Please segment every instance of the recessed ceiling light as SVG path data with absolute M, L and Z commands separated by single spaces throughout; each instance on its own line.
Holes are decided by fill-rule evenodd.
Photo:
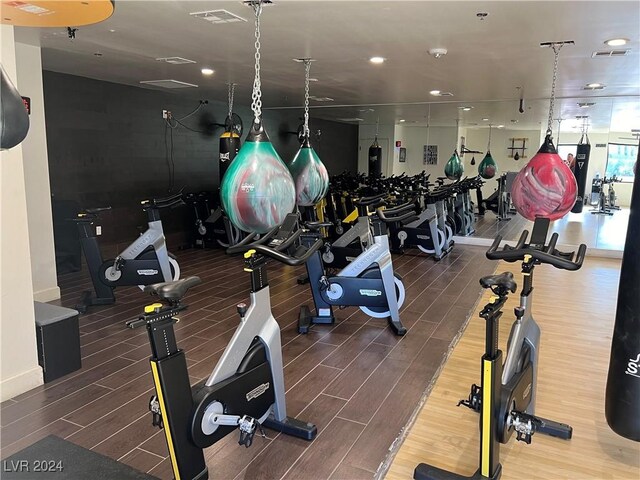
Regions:
M 609 46 L 619 46 L 626 45 L 629 41 L 629 39 L 625 38 L 616 38 L 605 41 L 604 43 Z
M 400 119 L 399 122 L 402 123 L 406 122 L 406 120 L 404 119 Z
M 580 102 L 576 104 L 581 108 L 588 108 L 596 104 L 593 102 Z
M 214 72 L 214 70 L 210 68 L 202 68 L 201 71 L 202 74 L 205 75 L 212 75 Z
M 109 29 L 110 34 L 111 33 L 113 33 L 117 30 L 113 29 Z
M 482 118 L 482 121 L 489 121 L 489 118 Z
M 309 81 L 312 82 L 318 82 L 318 79 L 316 78 L 309 78 Z
M 504 128 L 504 125 L 500 124 L 501 125 L 497 125 L 497 128 L 502 129 L 500 128 Z
M 385 58 L 380 56 L 374 56 L 369 59 L 370 62 L 376 64 L 381 64 L 385 62 Z
M 433 90 L 429 92 L 431 95 L 435 96 L 439 96 L 441 93 L 441 91 L 439 90 Z
M 464 111 L 469 111 L 474 107 L 468 106 L 459 106 L 458 108 Z
M 605 85 L 601 83 L 593 82 L 595 83 L 590 83 L 585 86 L 587 88 L 591 89 L 595 89 L 604 88 Z

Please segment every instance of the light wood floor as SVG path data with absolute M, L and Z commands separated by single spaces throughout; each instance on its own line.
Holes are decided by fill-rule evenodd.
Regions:
M 560 440 L 536 434 L 531 445 L 515 441 L 515 435 L 509 445 L 501 445 L 501 461 L 503 465 L 503 479 L 640 479 L 640 444 L 618 436 L 609 429 L 604 418 L 604 397 L 611 335 L 615 314 L 620 261 L 588 258 L 582 269 L 576 272 L 560 271 L 546 265 L 536 267 L 534 280 L 535 294 L 533 313 L 542 330 L 537 409 L 537 415 L 572 425 L 574 429 L 571 441 Z M 476 315 L 489 296 L 486 292 L 460 341 L 453 351 L 425 404 L 394 459 L 386 478 L 390 480 L 411 478 L 416 464 L 424 462 L 465 475 L 472 475 L 478 466 L 479 435 L 477 414 L 464 407 L 456 408 L 457 400 L 467 397 L 471 383 L 479 383 L 480 357 L 484 347 L 484 322 Z M 514 295 L 509 299 L 500 327 L 501 347 L 504 351 L 518 295 Z M 519 265 L 501 262 L 497 271 L 511 270 L 520 281 Z

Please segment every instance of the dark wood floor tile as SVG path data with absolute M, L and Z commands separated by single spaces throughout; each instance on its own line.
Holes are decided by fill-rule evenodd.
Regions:
M 119 458 L 125 455 L 133 449 L 153 435 L 159 428 L 152 426 L 152 417 L 150 412 L 146 412 L 143 416 L 94 447 L 93 450 L 111 458 Z
M 32 413 L 14 421 L 3 427 L 0 431 L 3 443 L 10 444 L 52 423 L 71 412 L 81 407 L 87 403 L 104 395 L 111 391 L 108 389 L 94 385 L 89 385 L 64 398 L 64 400 L 52 403 Z
M 132 450 L 120 459 L 118 460 L 141 472 L 145 473 L 157 466 L 163 459 L 163 458 L 143 450 L 137 448 Z
M 108 414 L 118 407 L 143 394 L 151 395 L 153 390 L 153 381 L 150 373 L 144 374 L 114 390 L 107 393 L 104 397 L 88 402 L 80 408 L 68 414 L 64 418 L 72 422 L 83 426 L 87 426 L 103 416 Z M 140 408 L 140 401 L 137 405 L 132 405 L 131 408 Z
M 344 464 L 375 472 L 388 453 L 389 448 L 399 435 L 411 417 L 433 376 L 438 369 L 451 342 L 435 339 L 431 339 L 402 376 L 381 405 L 379 409 L 369 421 L 367 426 L 344 460 Z
M 148 414 L 148 406 L 150 391 L 134 398 L 125 404 L 120 406 L 109 413 L 98 418 L 92 423 L 78 432 L 70 436 L 68 440 L 81 446 L 90 449 L 94 447 L 108 437 L 119 431 L 138 419 L 143 415 Z
M 341 371 L 334 368 L 319 365 L 314 368 L 296 385 L 288 389 L 286 394 L 287 414 L 294 417 L 298 416 L 338 375 Z M 303 418 L 303 420 L 315 423 L 319 428 L 322 426 L 316 423 L 318 419 Z
M 69 376 L 69 378 L 76 376 L 82 373 L 106 362 L 110 359 L 130 351 L 131 346 L 121 342 L 110 346 L 104 350 L 84 358 L 82 358 L 82 369 L 76 372 L 72 372 Z
M 160 480 L 173 480 L 174 476 L 170 459 L 166 457 L 166 459 L 162 461 L 147 473 L 156 477 Z
M 286 366 L 303 353 L 318 341 L 316 335 L 296 335 L 291 341 L 284 345 L 282 349 L 283 363 Z
M 450 309 L 454 304 L 460 292 L 455 292 L 449 293 L 445 291 L 438 299 L 419 319 L 435 323 L 440 323 Z
M 283 478 L 291 480 L 297 480 L 302 479 L 311 480 L 315 479 L 322 480 L 329 478 L 333 471 L 340 463 L 345 453 L 356 440 L 365 427 L 358 423 L 339 418 L 334 418 L 326 429 L 316 438 L 311 446 L 305 451 L 305 455 L 299 459 Z M 336 448 L 337 439 L 339 439 L 340 448 Z
M 336 348 L 335 346 L 317 342 L 301 355 L 284 367 L 285 384 L 286 388 L 291 388 L 309 373 L 315 366 L 319 364 L 331 354 Z
M 373 371 L 388 354 L 391 350 L 390 346 L 375 344 L 371 344 L 362 351 L 348 367 L 343 370 L 340 374 L 324 391 L 324 393 L 349 400 L 366 380 Z
M 388 358 L 402 361 L 407 363 L 407 365 L 414 359 L 432 335 L 437 325 L 429 322 L 421 322 L 418 326 L 410 331 L 410 333 L 402 337 L 402 338 L 389 354 Z
M 466 307 L 454 305 L 449 311 L 433 333 L 433 337 L 444 340 L 449 340 L 456 336 L 461 329 L 465 326 L 470 315 L 474 312 L 470 311 L 470 307 Z
M 158 431 L 145 441 L 138 447 L 149 452 L 162 457 L 167 457 L 169 453 L 168 454 L 168 449 L 164 430 Z
M 2 422 L 4 426 L 21 418 L 31 415 L 60 401 L 67 402 L 70 397 L 85 387 L 90 386 L 96 380 L 128 366 L 131 362 L 127 360 L 119 358 L 115 358 L 95 368 L 87 371 L 64 382 L 43 390 L 32 396 L 20 401 L 13 405 L 7 406 L 2 413 Z M 102 387 L 98 387 L 96 391 L 107 393 L 110 389 Z
M 385 399 L 387 393 L 392 390 L 408 367 L 408 365 L 403 361 L 391 359 L 387 357 L 376 369 L 347 403 L 343 409 L 339 412 L 339 416 L 348 419 L 363 423 L 368 422 Z
M 14 454 L 27 447 L 50 435 L 55 435 L 62 438 L 72 434 L 80 429 L 81 427 L 73 424 L 62 419 L 59 419 L 32 433 L 21 436 L 18 440 L 11 444 L 4 438 L 1 439 L 2 446 L 0 455 L 3 459 Z
M 129 382 L 146 374 L 151 378 L 151 369 L 149 359 L 144 359 L 139 361 L 132 363 L 124 368 L 110 375 L 95 381 L 96 384 L 110 388 L 114 390 L 118 389 Z
M 411 298 L 407 297 L 403 311 L 405 310 L 422 315 L 439 297 L 443 291 L 435 288 L 428 287 L 422 290 L 418 297 Z
M 346 320 L 333 328 L 326 334 L 320 337 L 320 341 L 337 346 L 339 346 L 346 342 L 350 337 L 360 329 L 362 325 Z
M 344 368 L 380 334 L 380 329 L 366 325 L 358 330 L 344 343 L 335 350 L 332 354 L 322 361 L 322 364 L 338 368 Z
M 373 472 L 342 463 L 334 472 L 331 476 L 329 480 L 373 480 L 375 471 Z
M 266 430 L 267 438 L 256 435 L 250 448 L 246 448 L 238 444 L 238 440 L 239 434 L 234 431 L 217 443 L 205 450 L 205 458 L 209 471 L 209 477 L 212 479 L 232 479 L 238 475 L 243 469 L 271 443 L 273 436 L 273 432 Z

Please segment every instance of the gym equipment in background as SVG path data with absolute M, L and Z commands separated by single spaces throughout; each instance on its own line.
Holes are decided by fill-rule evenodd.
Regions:
M 333 324 L 335 320 L 332 307 L 358 306 L 365 314 L 375 318 L 387 318 L 390 325 L 397 335 L 403 335 L 407 332 L 400 319 L 399 310 L 403 303 L 405 296 L 405 289 L 401 278 L 394 272 L 385 223 L 400 222 L 416 218 L 412 205 L 393 213 L 394 217 L 387 218 L 380 207 L 372 217 L 373 243 L 337 274 L 332 276 L 327 275 L 319 252 L 309 257 L 306 263 L 307 273 L 312 292 L 316 315 L 312 315 L 310 310 L 306 305 L 301 308 L 298 321 L 298 332 L 307 334 L 312 324 Z M 302 236 L 302 244 L 308 247 L 315 245 L 322 239 L 317 231 Z M 306 224 L 307 227 L 316 230 L 331 225 L 328 223 Z M 368 204 L 373 206 L 380 204 L 380 199 L 375 199 Z
M 597 207 L 598 208 L 590 210 L 592 214 L 605 215 L 613 215 L 613 210 L 620 210 L 620 208 L 617 204 L 617 196 L 613 184 L 620 181 L 616 176 L 608 178 L 606 177 L 602 179 L 594 178 L 592 188 L 592 197 L 594 194 L 594 188 L 596 191 L 598 200 Z M 604 186 L 608 186 L 608 190 L 605 194 Z
M 504 260 L 508 262 L 522 261 L 523 286 L 520 296 L 520 305 L 514 309 L 515 318 L 507 344 L 507 351 L 504 364 L 502 360 L 502 351 L 498 349 L 499 320 L 503 313 L 502 309 L 510 292 L 515 293 L 517 286 L 510 271 L 481 278 L 480 283 L 483 288 L 490 288 L 494 294 L 479 314 L 486 322 L 485 351 L 482 357 L 481 385 L 472 385 L 468 399 L 458 402 L 480 414 L 480 450 L 479 467 L 474 475 L 467 477 L 426 464 L 419 464 L 414 471 L 414 480 L 449 480 L 465 478 L 498 480 L 502 472 L 500 461 L 500 444 L 506 444 L 515 431 L 517 440 L 530 444 L 533 434 L 537 432 L 567 440 L 572 437 L 572 428 L 568 425 L 545 419 L 535 415 L 537 372 L 540 338 L 540 329 L 532 315 L 533 272 L 536 265 L 549 264 L 557 268 L 574 271 L 581 268 L 586 252 L 586 245 L 580 245 L 577 254 L 560 252 L 555 248 L 559 234 L 553 233 L 547 245 L 546 241 L 550 220 L 545 218 L 539 218 L 535 220 L 530 243 L 526 243 L 529 232 L 525 229 L 515 247 L 505 246 L 503 250 L 497 250 L 503 237 L 497 236 L 485 256 L 493 260 Z
M 497 174 L 498 170 L 497 164 L 493 158 L 490 151 L 490 146 L 492 129 L 492 125 L 489 125 L 489 136 L 488 141 L 487 152 L 485 156 L 478 166 L 478 172 L 480 176 L 484 179 L 491 179 Z
M 564 44 L 574 44 L 573 40 L 564 42 L 546 42 L 539 45 L 552 47 L 554 54 L 554 62 L 547 130 L 544 142 L 536 154 L 520 171 L 516 177 L 512 190 L 512 199 L 518 213 L 529 220 L 534 221 L 540 216 L 554 220 L 561 218 L 568 213 L 575 204 L 577 193 L 577 186 L 575 177 L 568 166 L 564 163 L 558 154 L 552 140 L 552 123 L 554 107 L 559 53 Z
M 605 399 L 605 414 L 607 422 L 613 431 L 626 438 L 640 442 L 640 358 L 640 249 L 638 249 L 638 238 L 640 238 L 640 176 L 635 173 L 626 239 L 621 268 L 617 308 L 613 333 Z M 640 148 L 638 157 L 640 161 Z
M 241 146 L 242 122 L 239 116 L 233 113 L 233 106 L 235 87 L 236 83 L 228 83 L 228 103 L 229 111 L 224 123 L 225 131 L 220 135 L 219 146 L 219 182 L 221 182 L 227 169 L 238 153 Z
M 90 208 L 80 213 L 72 220 L 77 223 L 81 245 L 94 288 L 95 296 L 89 291 L 84 291 L 79 304 L 73 308 L 84 314 L 89 306 L 115 304 L 114 288 L 120 286 L 142 286 L 179 279 L 180 270 L 177 260 L 167 249 L 159 209 L 172 207 L 183 204 L 182 192 L 170 197 L 142 201 L 141 204 L 148 217 L 148 228 L 114 259 L 103 261 L 94 226 L 101 212 L 110 210 L 111 207 Z
M 255 74 L 251 107 L 254 114 L 254 120 L 244 143 L 237 156 L 224 175 L 221 186 L 221 199 L 224 210 L 233 224 L 241 230 L 248 232 L 265 233 L 274 227 L 280 225 L 288 213 L 293 212 L 296 197 L 293 179 L 287 167 L 276 152 L 265 131 L 262 119 L 262 110 L 260 68 L 260 17 L 263 6 L 263 0 L 256 0 L 249 2 L 255 13 Z
M 8 76 L 2 65 L 0 63 L 0 150 L 11 149 L 23 141 L 28 132 L 30 124 L 29 117 L 23 101 L 20 95 Z
M 374 141 L 368 150 L 368 175 L 371 177 L 380 177 L 382 174 L 382 149 L 378 142 L 379 126 L 379 117 L 376 122 L 376 132 Z
M 454 150 L 452 155 L 445 165 L 444 172 L 446 177 L 450 180 L 459 180 L 462 176 L 464 172 L 464 167 L 459 157 L 457 150 Z
M 577 146 L 574 168 L 574 174 L 577 186 L 577 194 L 576 201 L 571 211 L 573 213 L 581 213 L 585 203 L 585 192 L 587 176 L 591 147 L 586 130 L 586 123 L 585 121 L 581 138 Z
M 161 302 L 146 306 L 142 316 L 126 323 L 131 328 L 146 326 L 152 353 L 150 360 L 156 393 L 149 402 L 149 408 L 153 415 L 153 425 L 164 429 L 175 479 L 203 480 L 209 478 L 203 451 L 235 430 L 239 430 L 239 444 L 249 447 L 256 433 L 264 434 L 261 426 L 311 441 L 317 433 L 316 426 L 287 416 L 286 407 L 280 327 L 272 315 L 265 256 L 270 256 L 289 265 L 299 265 L 315 252 L 313 246 L 300 257 L 293 257 L 263 245 L 246 244 L 231 248 L 237 253 L 245 251 L 245 270 L 251 277 L 250 305 L 242 303 L 237 306 L 240 323 L 209 378 L 191 387 L 187 368 L 185 352 L 177 347 L 174 329 L 178 313 L 188 308 L 180 302 L 190 288 L 200 283 L 199 277 L 190 277 L 174 282 L 151 285 L 144 290 L 158 296 Z
M 310 66 L 312 59 L 308 58 L 298 59 L 296 60 L 303 62 L 305 67 L 305 94 L 303 134 L 303 141 L 297 153 L 289 166 L 289 168 L 295 184 L 296 194 L 296 204 L 299 206 L 311 206 L 316 204 L 326 196 L 329 185 L 329 176 L 326 168 L 310 144 L 309 125 L 309 88 Z

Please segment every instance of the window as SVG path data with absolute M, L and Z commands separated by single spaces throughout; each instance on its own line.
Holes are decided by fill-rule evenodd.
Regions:
M 567 160 L 569 154 L 573 155 L 575 158 L 577 148 L 577 144 L 560 144 L 557 148 L 558 153 L 562 160 Z
M 621 179 L 622 182 L 632 182 L 634 177 L 633 169 L 637 159 L 638 151 L 638 145 L 630 145 L 609 143 L 608 148 L 608 156 L 605 174 L 606 177 L 611 177 L 615 176 Z

